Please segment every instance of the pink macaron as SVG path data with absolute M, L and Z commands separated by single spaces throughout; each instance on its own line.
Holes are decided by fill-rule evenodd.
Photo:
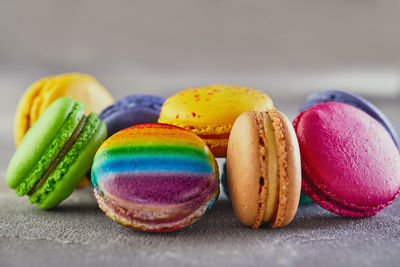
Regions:
M 298 138 L 302 161 L 303 178 L 302 183 L 302 189 L 311 199 L 324 208 L 334 213 L 344 216 L 360 218 L 373 216 L 394 201 L 400 191 L 400 155 L 395 144 L 386 130 L 374 119 L 366 113 L 348 104 L 333 102 L 319 104 L 299 113 L 293 123 Z

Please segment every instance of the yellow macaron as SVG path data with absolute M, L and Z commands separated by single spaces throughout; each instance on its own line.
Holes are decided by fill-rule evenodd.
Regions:
M 178 126 L 190 130 L 205 140 L 213 153 L 217 157 L 225 157 L 227 149 L 228 140 L 231 129 L 237 117 L 245 111 L 254 110 L 262 111 L 273 107 L 273 103 L 271 99 L 268 95 L 261 91 L 241 86 L 222 85 L 217 84 L 199 88 L 190 88 L 180 92 L 168 98 L 162 106 L 159 122 Z
M 16 147 L 18 146 L 28 130 L 37 120 L 50 104 L 59 98 L 69 96 L 75 100 L 80 101 L 86 106 L 86 116 L 92 112 L 100 113 L 106 107 L 114 103 L 114 99 L 110 94 L 96 79 L 89 75 L 78 73 L 67 73 L 54 76 L 45 77 L 33 83 L 26 91 L 20 100 L 16 112 L 14 124 L 14 134 Z

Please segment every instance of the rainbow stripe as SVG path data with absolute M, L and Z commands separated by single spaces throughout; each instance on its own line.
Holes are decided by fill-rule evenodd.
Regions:
M 207 208 L 214 203 L 219 191 L 218 169 L 214 158 L 207 146 L 200 138 L 191 132 L 175 126 L 164 124 L 153 123 L 137 125 L 123 130 L 110 137 L 99 149 L 94 159 L 92 170 L 92 181 L 95 188 L 96 196 L 102 198 L 103 209 L 112 209 L 116 217 L 122 217 L 125 225 L 127 220 L 132 227 L 144 229 L 157 229 L 157 224 L 162 225 L 163 229 L 170 224 L 175 228 L 189 216 L 197 210 Z M 197 220 L 200 216 L 194 216 Z M 124 212 L 120 213 L 121 207 Z

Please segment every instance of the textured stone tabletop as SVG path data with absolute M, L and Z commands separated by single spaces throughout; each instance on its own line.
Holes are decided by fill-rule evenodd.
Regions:
M 280 229 L 272 229 L 265 227 L 255 230 L 244 227 L 236 220 L 229 201 L 222 195 L 214 208 L 203 218 L 193 225 L 178 232 L 163 234 L 149 234 L 128 229 L 116 223 L 104 215 L 98 208 L 91 191 L 87 188 L 76 192 L 60 206 L 52 211 L 46 212 L 27 204 L 26 199 L 15 197 L 11 191 L 0 195 L 0 266 L 111 266 L 115 264 L 119 266 L 245 266 L 249 265 L 274 266 L 398 266 L 400 259 L 400 201 L 397 201 L 375 217 L 367 219 L 351 219 L 340 217 L 326 211 L 314 204 L 308 204 L 301 207 L 294 220 L 288 227 Z

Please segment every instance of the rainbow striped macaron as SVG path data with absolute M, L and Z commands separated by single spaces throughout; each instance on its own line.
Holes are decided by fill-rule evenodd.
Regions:
M 143 231 L 160 232 L 174 231 L 191 224 L 198 220 L 205 212 L 213 206 L 219 194 L 219 188 L 218 167 L 212 154 L 203 140 L 190 131 L 171 125 L 154 123 L 136 125 L 118 132 L 106 140 L 96 153 L 92 169 L 92 181 L 96 198 L 101 209 L 112 219 L 128 227 Z

